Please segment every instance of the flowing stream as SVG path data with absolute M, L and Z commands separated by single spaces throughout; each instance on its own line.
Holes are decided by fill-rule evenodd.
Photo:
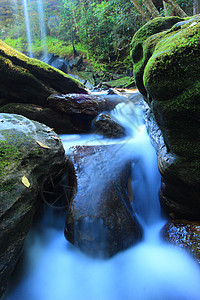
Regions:
M 146 131 L 142 115 L 142 107 L 129 102 L 125 104 L 119 104 L 111 114 L 125 127 L 127 134 L 125 138 L 115 140 L 107 139 L 95 134 L 81 136 L 77 135 L 65 135 L 60 136 L 67 151 L 70 146 L 83 144 L 92 145 L 118 143 L 123 149 L 126 156 L 131 154 L 136 158 L 132 166 L 132 180 L 134 204 L 134 208 L 144 231 L 144 240 L 137 245 L 116 255 L 108 260 L 89 258 L 65 240 L 63 233 L 65 213 L 55 211 L 47 206 L 44 218 L 31 231 L 25 244 L 24 255 L 13 277 L 10 288 L 3 300 L 124 300 L 200 300 L 200 273 L 199 266 L 187 253 L 180 249 L 164 243 L 159 236 L 160 229 L 167 222 L 161 218 L 158 196 L 158 190 L 160 183 L 160 176 L 157 168 L 156 155 Z

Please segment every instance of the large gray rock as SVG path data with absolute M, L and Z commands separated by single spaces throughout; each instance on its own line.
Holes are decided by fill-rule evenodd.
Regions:
M 88 255 L 97 256 L 103 256 L 107 257 L 127 248 L 141 240 L 142 234 L 142 230 L 136 218 L 131 205 L 130 177 L 131 165 L 126 156 L 123 156 L 123 150 L 121 145 L 113 145 L 111 146 L 79 146 L 71 148 L 71 158 L 74 164 L 76 179 L 77 177 L 77 191 L 68 208 L 66 219 L 65 233 L 66 239 L 78 247 Z
M 4 114 L 0 114 L 0 226 L 1 230 L 0 235 L 0 297 L 6 288 L 9 277 L 12 272 L 19 257 L 23 246 L 23 242 L 30 228 L 35 211 L 39 204 L 38 195 L 43 184 L 50 175 L 54 178 L 60 172 L 66 167 L 66 160 L 64 150 L 61 142 L 57 135 L 47 127 L 37 122 L 31 121 L 24 117 L 18 115 Z M 30 186 L 25 185 L 30 182 Z

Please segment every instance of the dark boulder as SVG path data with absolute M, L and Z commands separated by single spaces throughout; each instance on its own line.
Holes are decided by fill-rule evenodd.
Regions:
M 78 114 L 82 116 L 84 116 L 90 119 L 94 118 L 96 116 L 107 108 L 106 102 L 102 97 L 91 95 L 78 94 L 74 94 L 58 95 L 53 94 L 47 99 L 48 103 L 49 107 L 50 107 L 58 111 L 60 111 L 69 114 Z
M 161 233 L 162 238 L 171 244 L 178 246 L 184 249 L 190 253 L 197 261 L 200 265 L 200 223 L 198 222 L 192 222 L 185 220 L 175 220 L 167 223 L 162 230 Z
M 65 170 L 66 164 L 65 152 L 58 136 L 46 126 L 37 122 L 31 121 L 22 116 L 7 114 L 0 114 L 0 197 L 1 201 L 0 210 L 0 225 L 1 229 L 0 238 L 0 296 L 5 292 L 9 277 L 13 270 L 21 253 L 23 247 L 23 243 L 32 223 L 33 217 L 38 206 L 41 204 L 38 199 L 38 195 L 42 186 L 49 176 L 55 177 L 60 172 Z
M 101 113 L 93 120 L 93 124 L 97 132 L 102 134 L 107 137 L 116 138 L 122 137 L 125 136 L 125 130 L 111 115 L 103 113 Z
M 10 103 L 0 107 L 0 112 L 6 113 L 19 114 L 33 120 L 37 121 L 46 125 L 54 129 L 56 133 L 75 133 L 88 132 L 91 127 L 91 123 L 87 121 L 82 122 L 82 121 L 78 114 L 69 114 L 55 110 L 51 108 L 46 107 L 42 107 L 38 105 L 32 104 L 14 103 Z
M 71 158 L 74 164 L 76 179 L 77 177 L 77 191 L 71 202 L 67 212 L 65 232 L 66 239 L 78 247 L 84 252 L 89 255 L 96 256 L 111 256 L 122 250 L 127 248 L 141 240 L 142 234 L 141 228 L 137 221 L 130 202 L 132 200 L 130 196 L 130 180 L 131 164 L 123 155 L 123 151 L 119 145 L 113 146 L 79 146 L 71 148 Z
M 68 73 L 68 66 L 67 62 L 63 59 L 62 58 L 58 58 L 52 62 L 51 66 L 55 68 L 60 70 L 65 73 Z

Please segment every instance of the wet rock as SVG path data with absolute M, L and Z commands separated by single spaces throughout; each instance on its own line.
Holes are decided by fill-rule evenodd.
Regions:
M 196 220 L 200 219 L 200 151 L 200 144 L 199 140 L 200 130 L 200 108 L 199 104 L 200 98 L 200 61 L 199 54 L 200 46 L 199 39 L 200 15 L 185 19 L 177 17 L 157 18 L 149 22 L 138 31 L 133 38 L 131 47 L 132 49 L 131 55 L 134 63 L 134 75 L 137 86 L 152 110 L 153 116 L 161 131 L 158 135 L 157 141 L 158 161 L 159 169 L 162 175 L 162 185 L 160 191 L 160 196 L 163 206 L 168 213 L 174 213 L 177 218 L 183 218 Z M 162 137 L 162 142 L 159 146 L 160 134 Z
M 19 114 L 33 120 L 37 121 L 46 125 L 54 129 L 58 134 L 65 133 L 75 133 L 88 132 L 92 124 L 86 120 L 82 121 L 78 114 L 68 114 L 54 110 L 51 108 L 46 107 L 42 107 L 38 105 L 32 104 L 14 103 L 10 103 L 0 107 L 0 113 L 6 113 Z
M 52 62 L 51 66 L 64 72 L 64 73 L 68 73 L 68 66 L 67 62 L 63 59 L 62 58 L 58 58 Z
M 117 89 L 113 88 L 109 88 L 107 92 L 107 95 L 117 95 L 121 97 L 124 97 L 122 93 Z
M 181 157 L 170 151 L 165 144 L 162 132 L 161 131 L 157 124 L 153 113 L 149 107 L 146 111 L 146 124 L 148 132 L 150 135 L 153 144 L 157 151 L 158 161 L 158 167 L 161 174 L 162 175 L 161 186 L 159 193 L 161 205 L 163 209 L 167 215 L 174 215 L 175 218 L 186 218 L 195 220 L 199 220 L 200 210 L 200 201 L 199 197 L 200 193 L 200 178 L 196 176 L 194 165 L 194 161 L 187 160 L 185 157 Z
M 82 64 L 83 59 L 82 56 L 76 56 L 74 59 L 69 61 L 69 65 L 70 69 L 73 69 L 75 66 L 76 68 L 81 64 Z
M 72 147 L 70 156 L 74 164 L 75 172 L 77 180 L 77 191 L 69 206 L 66 217 L 65 238 L 78 247 L 84 252 L 89 255 L 96 256 L 111 256 L 122 250 L 123 250 L 138 242 L 141 238 L 142 232 L 141 228 L 137 221 L 130 203 L 132 200 L 130 194 L 130 162 L 123 155 L 123 150 L 119 144 L 114 146 L 82 146 Z
M 54 178 L 59 172 L 64 171 L 66 164 L 66 160 L 64 150 L 59 138 L 56 134 L 47 127 L 37 122 L 31 121 L 24 117 L 18 115 L 4 114 L 0 113 L 0 197 L 1 201 L 0 210 L 0 225 L 1 229 L 0 238 L 0 296 L 5 292 L 9 277 L 13 270 L 21 253 L 24 240 L 30 228 L 36 209 L 40 204 L 38 199 L 38 195 L 43 184 L 50 175 Z M 38 141 L 43 143 L 39 145 Z
M 102 133 L 104 136 L 109 137 L 115 137 L 113 138 L 121 137 L 125 135 L 125 130 L 112 116 L 108 114 L 102 113 L 103 114 L 99 114 L 93 121 L 93 124 L 98 133 Z
M 171 244 L 178 246 L 188 251 L 197 261 L 200 265 L 200 223 L 198 222 L 191 222 L 187 220 L 175 220 L 167 223 L 162 230 L 161 233 L 162 238 Z
M 1 97 L 6 99 L 10 102 L 19 102 L 43 105 L 46 104 L 47 97 L 54 93 L 71 93 L 73 92 L 87 94 L 89 91 L 81 83 L 64 73 L 38 60 L 29 58 L 5 44 L 4 42 L 0 41 L 0 68 L 1 76 L 0 87 Z
M 74 94 L 58 95 L 52 94 L 47 100 L 50 107 L 62 112 L 69 114 L 77 114 L 87 116 L 91 118 L 96 116 L 101 112 L 106 109 L 106 101 L 102 98 L 97 96 L 91 95 L 78 94 Z

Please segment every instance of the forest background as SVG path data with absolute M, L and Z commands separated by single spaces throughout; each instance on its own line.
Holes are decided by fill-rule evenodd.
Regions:
M 43 0 L 47 35 L 47 47 L 48 51 L 63 57 L 84 54 L 94 67 L 104 70 L 109 65 L 124 64 L 128 70 L 132 67 L 129 54 L 131 40 L 135 32 L 150 19 L 161 16 L 178 15 L 183 17 L 196 14 L 200 12 L 200 0 L 168 0 L 164 1 L 160 0 L 59 0 L 56 2 L 57 8 L 57 14 L 52 16 L 51 11 L 47 9 L 48 1 Z M 15 21 L 5 26 L 0 26 L 0 38 L 16 49 L 25 53 L 27 45 L 26 40 L 26 30 L 23 18 L 17 10 Z M 37 19 L 37 2 L 31 2 L 32 8 L 31 18 L 33 41 L 33 49 L 36 58 L 42 54 L 42 42 L 40 38 L 40 30 Z

